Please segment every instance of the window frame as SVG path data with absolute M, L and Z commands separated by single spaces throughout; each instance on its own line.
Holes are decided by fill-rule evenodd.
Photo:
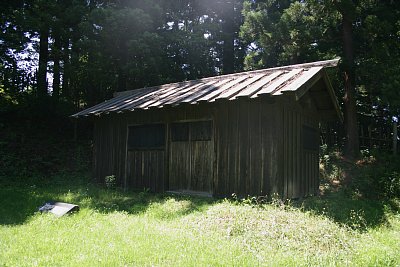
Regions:
M 214 132 L 213 124 L 214 124 L 213 120 L 209 119 L 207 120 L 197 120 L 179 121 L 175 121 L 171 123 L 170 124 L 170 128 L 169 132 L 170 136 L 169 138 L 170 142 L 192 142 L 207 141 L 211 141 L 213 140 Z M 194 129 L 193 125 L 197 124 L 201 124 L 209 124 L 209 134 L 207 134 L 207 138 L 199 138 L 197 135 L 196 138 L 193 138 L 194 134 L 193 133 Z M 183 138 L 180 140 L 178 140 L 182 138 L 174 138 L 174 130 L 172 126 L 180 124 L 186 125 L 188 133 L 187 134 L 187 139 Z
M 167 145 L 167 127 L 166 123 L 158 122 L 157 123 L 153 123 L 137 124 L 127 125 L 127 134 L 126 143 L 127 151 L 136 151 L 157 150 L 165 150 Z M 130 133 L 131 129 L 132 129 L 136 127 L 154 127 L 159 126 L 162 128 L 162 132 L 163 138 L 160 139 L 161 140 L 162 139 L 162 144 L 151 146 L 153 145 L 136 146 L 132 146 L 130 143 L 130 139 L 131 135 Z
M 302 136 L 302 148 L 307 151 L 318 152 L 319 150 L 319 146 L 320 142 L 319 137 L 319 129 L 316 128 L 306 124 L 302 124 L 302 130 L 301 128 Z M 310 139 L 309 135 L 311 133 L 314 135 L 315 141 Z M 311 142 L 315 142 L 315 144 L 311 144 Z

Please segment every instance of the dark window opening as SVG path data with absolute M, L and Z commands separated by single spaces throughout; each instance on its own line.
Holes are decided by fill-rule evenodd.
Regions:
M 165 124 L 148 124 L 150 125 L 130 126 L 128 129 L 128 150 L 141 150 L 164 149 L 165 145 Z
M 188 141 L 189 139 L 189 124 L 187 123 L 172 123 L 171 126 L 171 140 L 175 142 L 180 141 Z
M 171 126 L 171 141 L 175 142 L 184 141 L 207 141 L 211 140 L 212 136 L 212 121 L 200 121 L 198 122 L 194 122 L 172 123 Z
M 307 126 L 303 125 L 302 130 L 303 128 L 303 148 L 307 150 L 309 150 L 318 151 L 319 147 L 319 136 L 318 131 L 314 128 Z

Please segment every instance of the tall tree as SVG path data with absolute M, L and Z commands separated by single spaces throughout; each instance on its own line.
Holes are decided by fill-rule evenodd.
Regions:
M 370 1 L 330 0 L 322 1 L 318 0 L 294 1 L 283 2 L 277 1 L 246 1 L 244 10 L 245 20 L 241 30 L 241 35 L 247 42 L 249 51 L 245 63 L 247 68 L 256 68 L 277 65 L 297 63 L 315 60 L 328 59 L 339 56 L 342 58 L 341 71 L 343 102 L 345 117 L 346 142 L 345 151 L 349 157 L 356 157 L 359 151 L 357 109 L 361 106 L 366 106 L 366 110 L 372 110 L 372 106 L 378 105 L 375 100 L 368 103 L 357 93 L 366 89 L 371 92 L 383 87 L 375 83 L 374 89 L 370 88 L 373 82 L 365 83 L 380 73 L 395 69 L 395 65 L 384 68 L 380 62 L 387 57 L 382 54 L 375 56 L 378 46 L 384 47 L 389 45 L 394 48 L 389 54 L 397 54 L 398 48 L 394 45 L 398 43 L 394 27 L 389 31 L 388 23 L 381 23 L 389 17 L 398 18 L 395 3 L 384 1 Z M 378 36 L 382 35 L 379 46 L 376 42 L 372 43 L 368 21 L 373 13 L 377 25 L 382 25 L 382 29 L 376 31 L 375 35 L 379 32 Z M 371 63 L 381 69 L 372 71 Z M 397 19 L 392 19 L 391 25 L 396 25 Z M 387 7 L 385 16 L 382 11 L 383 6 Z
M 29 87 L 31 83 L 31 73 L 25 68 L 29 67 L 18 63 L 24 58 L 21 54 L 24 50 L 28 55 L 27 47 L 27 43 L 29 39 L 25 34 L 23 5 L 24 7 L 24 1 L 20 0 L 14 1 L 4 1 L 0 3 L 0 85 L 0 98 L 4 96 L 15 101 L 19 98 L 22 90 Z
M 240 31 L 240 36 L 247 46 L 247 54 L 245 58 L 244 65 L 245 69 L 253 69 L 278 66 L 287 63 L 280 60 L 283 49 L 284 40 L 281 35 L 279 24 L 281 18 L 285 10 L 289 7 L 291 2 L 290 0 L 280 1 L 276 0 L 266 1 L 252 1 L 248 0 L 244 2 L 243 9 L 244 21 Z
M 53 39 L 54 37 L 54 44 L 52 50 L 53 68 L 53 84 L 52 88 L 53 90 L 52 95 L 55 101 L 59 100 L 60 93 L 61 77 L 61 71 L 60 67 L 61 61 L 61 37 L 59 32 L 56 28 L 54 31 Z
M 39 44 L 40 48 L 39 49 L 39 62 L 37 76 L 37 95 L 39 99 L 43 99 L 47 94 L 48 93 L 47 82 L 47 71 L 48 57 L 49 53 L 48 46 L 49 30 L 48 25 L 45 24 L 40 27 L 39 37 L 40 35 Z
M 235 1 L 223 1 L 221 4 L 221 8 L 222 28 L 223 50 L 223 55 L 222 59 L 223 67 L 222 73 L 225 74 L 234 73 L 234 58 L 235 60 L 234 52 L 235 30 L 234 20 L 235 16 Z
M 34 0 L 36 1 L 26 2 L 26 13 L 27 29 L 31 34 L 33 36 L 39 36 L 39 47 L 38 52 L 39 58 L 37 76 L 37 96 L 39 100 L 41 100 L 48 95 L 48 90 L 47 77 L 49 57 L 49 40 L 51 20 L 51 13 L 48 11 L 53 9 L 53 3 L 47 1 L 41 0 Z
M 157 31 L 161 24 L 159 8 L 155 5 L 150 4 L 146 1 L 132 2 L 128 1 L 115 4 L 93 8 L 86 19 L 79 25 L 84 37 L 77 44 L 80 50 L 79 64 L 74 70 L 81 85 L 85 84 L 84 90 L 81 91 L 81 96 L 89 103 L 96 103 L 113 94 L 116 90 L 120 91 L 158 84 L 164 82 L 161 70 L 164 65 L 162 57 L 165 53 L 162 47 L 162 40 Z
M 342 66 L 344 79 L 344 111 L 346 139 L 344 153 L 351 158 L 356 158 L 359 153 L 359 141 L 358 126 L 356 102 L 355 81 L 354 47 L 353 38 L 354 38 L 353 31 L 353 25 L 356 15 L 356 8 L 355 3 L 351 0 L 335 0 L 335 4 L 342 17 L 342 36 L 343 58 L 343 62 Z

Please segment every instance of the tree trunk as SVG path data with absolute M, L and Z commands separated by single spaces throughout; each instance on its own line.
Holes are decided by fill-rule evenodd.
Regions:
M 40 32 L 40 39 L 39 58 L 39 62 L 37 78 L 37 96 L 39 99 L 43 99 L 47 94 L 48 93 L 47 84 L 47 72 L 48 54 L 49 54 L 48 50 L 48 46 L 49 28 L 45 26 L 43 26 Z
M 234 2 L 232 1 L 225 0 L 223 7 L 222 13 L 223 17 L 222 29 L 223 39 L 223 74 L 228 74 L 234 72 L 234 38 L 235 34 L 234 27 Z
M 71 103 L 75 105 L 78 110 L 79 108 L 80 93 L 83 89 L 80 85 L 81 80 L 77 76 L 80 63 L 79 64 L 80 55 L 80 51 L 78 43 L 80 37 L 80 33 L 75 25 L 71 33 L 71 37 L 69 41 L 69 48 L 70 46 L 69 52 L 70 54 L 68 68 L 67 67 L 68 84 L 69 98 Z
M 53 92 L 52 94 L 53 98 L 56 102 L 59 100 L 60 90 L 60 62 L 61 44 L 60 35 L 57 33 L 55 33 L 54 39 L 53 56 L 54 60 L 53 79 Z
M 66 37 L 63 44 L 63 68 L 62 87 L 62 96 L 66 98 L 68 100 L 70 100 L 69 79 L 70 79 L 70 52 L 69 45 L 70 47 L 69 38 Z
M 126 69 L 127 61 L 127 53 L 128 49 L 127 42 L 126 38 L 122 37 L 120 41 L 120 49 L 118 64 L 118 76 L 117 87 L 118 85 L 117 91 L 121 92 L 122 91 L 126 91 L 128 77 Z M 142 87 L 141 83 L 139 86 Z
M 80 91 L 83 88 L 79 88 L 78 83 L 80 82 L 77 76 L 77 72 L 75 71 L 79 66 L 79 50 L 77 44 L 78 40 L 76 35 L 74 32 L 74 34 L 71 41 L 72 46 L 71 49 L 71 56 L 70 61 L 69 76 L 70 80 L 69 85 L 69 89 L 72 101 L 76 107 L 78 109 L 79 109 L 79 105 Z
M 397 145 L 398 131 L 397 126 L 398 128 L 398 118 L 397 116 L 394 120 L 393 118 L 393 144 L 392 148 L 393 152 L 393 155 L 396 155 L 397 153 Z
M 354 66 L 353 35 L 352 28 L 352 21 L 349 15 L 345 11 L 342 14 L 343 30 L 342 28 L 343 39 L 343 43 L 344 57 L 343 61 L 344 81 L 344 112 L 345 122 L 346 140 L 345 145 L 344 152 L 346 156 L 353 159 L 359 156 L 359 143 L 358 128 L 357 113 L 355 95 L 354 79 L 355 75 Z
M 126 91 L 127 80 L 127 76 L 122 68 L 122 66 L 120 66 L 118 72 L 118 86 L 117 91 L 119 92 Z M 121 64 L 125 64 L 124 62 Z
M 98 103 L 99 100 L 102 100 L 101 95 L 103 95 L 103 92 L 101 91 L 101 87 L 95 85 L 97 81 L 94 73 L 90 71 L 87 71 L 86 78 L 87 80 L 86 85 L 87 85 L 85 89 L 87 90 L 86 93 L 86 101 L 88 106 L 92 106 Z M 94 57 L 93 54 L 93 50 L 88 51 L 88 65 L 91 65 Z

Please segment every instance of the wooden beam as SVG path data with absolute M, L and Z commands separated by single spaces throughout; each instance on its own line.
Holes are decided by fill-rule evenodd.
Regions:
M 314 75 L 309 78 L 307 77 L 308 79 L 301 85 L 298 88 L 295 92 L 296 94 L 296 98 L 297 102 L 304 94 L 306 94 L 309 89 L 313 86 L 321 79 L 322 75 L 321 73 L 322 69 L 316 69 L 316 72 L 309 74 L 313 74 Z
M 327 85 L 327 90 L 332 100 L 332 102 L 339 118 L 341 123 L 343 123 L 344 120 L 342 112 L 341 112 L 339 104 L 336 96 L 334 92 L 334 90 L 330 81 L 325 70 L 323 70 L 323 78 L 325 82 Z

